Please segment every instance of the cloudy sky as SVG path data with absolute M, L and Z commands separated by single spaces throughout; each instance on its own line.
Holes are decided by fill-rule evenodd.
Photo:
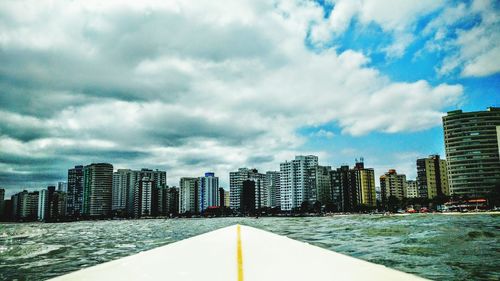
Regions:
M 441 117 L 446 111 L 455 109 L 476 110 L 499 104 L 500 72 L 500 4 L 495 1 L 442 1 L 436 0 L 390 1 L 341 0 L 337 1 L 130 1 L 126 4 L 113 1 L 0 1 L 0 186 L 8 189 L 8 194 L 23 188 L 37 189 L 66 179 L 67 169 L 75 165 L 101 161 L 112 163 L 115 168 L 155 168 L 167 170 L 169 185 L 177 185 L 180 176 L 197 176 L 206 171 L 215 171 L 227 189 L 229 171 L 246 166 L 266 169 L 279 169 L 279 163 L 297 154 L 312 153 L 319 155 L 321 164 L 337 166 L 344 163 L 353 165 L 355 158 L 364 157 L 367 166 L 375 168 L 377 176 L 390 168 L 395 168 L 411 177 L 415 176 L 415 158 L 434 153 L 444 154 Z

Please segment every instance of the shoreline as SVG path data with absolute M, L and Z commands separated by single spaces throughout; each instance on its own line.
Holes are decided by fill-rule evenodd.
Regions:
M 102 219 L 86 220 L 64 221 L 45 222 L 41 221 L 30 221 L 20 222 L 4 221 L 0 221 L 0 224 L 19 224 L 38 223 L 42 224 L 63 223 L 82 222 L 91 221 L 126 221 L 160 219 L 202 219 L 225 218 L 252 218 L 256 219 L 267 218 L 291 218 L 306 217 L 310 218 L 313 217 L 336 217 L 359 216 L 399 216 L 403 217 L 415 215 L 446 215 L 450 216 L 471 215 L 500 215 L 500 211 L 485 211 L 483 212 L 449 212 L 417 213 L 358 213 L 344 214 L 346 213 L 338 214 L 310 215 L 296 216 L 261 216 L 257 218 L 253 216 L 240 216 L 242 217 L 234 216 L 208 217 L 194 217 L 190 218 L 184 217 L 162 217 L 140 218 L 126 219 L 128 218 L 114 218 Z

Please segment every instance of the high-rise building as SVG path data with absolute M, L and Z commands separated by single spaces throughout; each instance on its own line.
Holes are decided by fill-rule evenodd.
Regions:
M 332 194 L 332 190 L 331 179 L 330 175 L 331 167 L 329 166 L 322 166 L 316 165 L 308 170 L 307 176 L 311 182 L 309 184 L 310 188 L 309 193 L 309 201 L 312 205 L 319 201 L 323 205 L 331 203 L 333 199 Z
M 6 219 L 5 201 L 5 189 L 1 188 L 0 189 L 0 221 Z
M 49 221 L 58 219 L 64 217 L 66 214 L 66 193 L 61 191 L 56 190 L 55 186 L 48 186 L 47 189 L 41 190 L 38 197 L 38 219 L 42 221 Z
M 67 191 L 67 215 L 73 217 L 77 217 L 81 215 L 83 210 L 82 208 L 83 196 L 83 171 L 84 167 L 82 165 L 78 165 L 73 168 L 68 170 Z
M 181 177 L 179 185 L 179 213 L 183 214 L 187 212 L 194 213 L 198 212 L 198 179 L 193 177 Z
M 37 220 L 38 216 L 38 208 L 39 192 L 37 191 L 33 192 L 29 192 L 25 190 L 13 195 L 11 198 L 12 202 L 12 206 L 13 218 L 16 220 L 28 221 L 32 221 Z
M 500 188 L 500 171 L 499 144 L 500 108 L 496 107 L 490 107 L 486 111 L 466 112 L 462 112 L 462 110 L 450 111 L 443 118 L 444 136 L 450 193 L 454 195 L 465 196 L 472 198 L 484 197 L 489 193 Z
M 0 218 L 0 220 L 5 221 L 10 221 L 14 219 L 13 213 L 13 209 L 12 200 L 10 199 L 5 199 L 3 202 L 4 210 L 3 214 Z
M 211 172 L 207 172 L 203 177 L 199 177 L 198 188 L 198 197 L 199 211 L 202 212 L 208 208 L 213 207 L 220 206 L 219 183 L 219 178 L 214 176 L 216 175 Z
M 382 198 L 383 204 L 385 204 L 389 198 L 389 197 L 393 196 L 400 200 L 406 197 L 406 175 L 402 174 L 398 174 L 395 169 L 391 169 L 380 177 L 380 182 Z
M 103 217 L 111 215 L 112 199 L 112 191 L 113 165 L 106 163 L 94 163 L 84 167 L 83 176 L 84 182 L 83 187 L 83 215 L 94 217 Z
M 418 181 L 412 180 L 407 180 L 406 185 L 407 186 L 406 191 L 406 197 L 409 198 L 415 198 L 419 197 L 417 182 Z
M 132 189 L 129 187 L 131 183 L 131 174 L 132 174 L 130 169 L 119 169 L 113 173 L 112 192 L 112 211 L 125 211 L 127 206 L 127 191 Z M 135 184 L 135 182 L 131 184 Z
M 225 190 L 224 193 L 224 205 L 225 207 L 229 207 L 230 205 L 230 192 Z
M 57 189 L 57 191 L 63 192 L 67 192 L 67 182 L 58 182 Z
M 147 177 L 144 177 L 135 183 L 134 192 L 135 192 L 134 197 L 134 217 L 138 218 L 145 216 L 153 216 L 158 203 L 155 199 L 155 189 L 156 189 L 154 181 Z
M 299 208 L 303 202 L 309 201 L 309 196 L 311 188 L 311 182 L 308 176 L 308 170 L 318 165 L 318 156 L 309 155 L 307 156 L 296 156 L 294 160 L 284 162 L 280 164 L 280 196 L 281 210 L 285 211 L 289 211 L 295 208 Z
M 66 217 L 66 213 L 67 207 L 66 209 L 67 199 L 67 193 L 60 191 L 56 191 L 53 196 L 49 211 L 50 218 L 53 219 L 62 218 Z
M 354 198 L 356 198 L 356 194 L 352 194 L 352 191 L 355 190 L 353 181 L 351 179 L 351 175 L 350 170 L 348 165 L 343 165 L 335 170 L 330 171 L 331 182 L 332 186 L 332 200 L 338 211 L 346 212 L 354 210 L 355 206 Z
M 164 216 L 168 216 L 177 215 L 179 211 L 179 189 L 176 187 L 168 187 L 166 185 L 156 189 L 157 191 L 157 196 L 154 194 L 157 199 L 157 205 L 155 210 L 155 214 Z
M 360 206 L 376 207 L 377 203 L 376 194 L 374 169 L 370 168 L 365 168 L 363 158 L 359 161 L 356 161 L 355 166 L 351 169 L 346 164 L 335 170 L 330 171 L 332 190 L 332 200 L 338 211 L 346 212 L 357 211 Z
M 131 170 L 127 172 L 122 172 L 127 174 L 128 182 L 126 185 L 126 195 L 127 199 L 126 206 L 128 216 L 135 216 L 135 200 L 136 202 L 135 194 L 137 194 L 136 187 L 136 183 L 140 180 L 146 177 L 153 181 L 153 186 L 155 192 L 162 188 L 166 187 L 166 183 L 167 177 L 166 171 L 162 171 L 157 169 L 155 170 L 144 168 L 140 170 Z
M 135 197 L 139 193 L 135 189 L 137 186 L 137 182 L 146 177 L 153 181 L 154 192 L 158 192 L 158 202 L 152 205 L 159 208 L 155 211 L 158 211 L 160 215 L 162 212 L 162 190 L 167 187 L 166 182 L 167 178 L 166 171 L 148 169 L 144 168 L 140 170 L 120 169 L 113 173 L 112 202 L 112 210 L 119 214 L 125 214 L 129 217 L 135 217 L 137 214 L 135 207 L 137 199 Z
M 247 180 L 251 180 L 255 182 L 255 192 L 256 208 L 268 207 L 267 197 L 268 199 L 267 191 L 265 185 L 265 174 L 259 173 L 257 169 L 239 168 L 238 171 L 230 172 L 230 207 L 235 210 L 241 211 L 241 197 L 242 187 L 243 181 Z
M 220 187 L 219 188 L 219 202 L 221 207 L 226 207 L 225 202 L 225 192 L 224 188 Z
M 28 204 L 26 212 L 28 215 L 29 220 L 35 220 L 37 219 L 38 209 L 39 191 L 36 191 L 28 193 Z
M 38 220 L 42 220 L 40 221 L 46 220 L 48 216 L 49 198 L 49 194 L 50 190 L 52 193 L 54 192 L 49 189 L 44 189 L 39 192 L 38 212 Z
M 164 213 L 167 215 L 177 215 L 179 212 L 179 188 L 175 187 L 172 187 L 168 188 L 166 204 L 164 206 Z
M 28 192 L 29 191 L 25 190 L 23 191 L 15 194 L 11 196 L 12 208 L 12 216 L 13 220 L 19 220 L 24 216 L 26 216 L 22 210 L 26 208 L 27 202 Z
M 450 195 L 449 190 L 447 175 L 447 169 L 446 160 L 440 159 L 440 155 L 432 155 L 426 158 L 417 159 L 417 176 L 416 183 L 417 181 L 418 191 L 419 197 L 432 199 L 437 196 L 446 196 Z
M 267 192 L 267 202 L 269 207 L 276 208 L 280 208 L 280 172 L 278 171 L 268 171 L 265 175 L 265 188 Z
M 372 207 L 376 207 L 376 199 L 375 182 L 375 178 L 374 169 L 370 168 L 364 168 L 364 163 L 361 159 L 361 161 L 356 161 L 356 164 L 353 170 L 355 174 L 357 194 L 357 198 L 358 202 L 356 203 L 366 206 Z
M 242 182 L 241 200 L 240 203 L 241 208 L 241 212 L 246 213 L 254 213 L 256 209 L 256 201 L 255 194 L 256 194 L 255 190 L 256 182 L 252 180 L 246 180 Z

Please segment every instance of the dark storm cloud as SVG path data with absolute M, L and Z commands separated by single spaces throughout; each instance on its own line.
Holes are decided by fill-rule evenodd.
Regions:
M 231 120 L 217 122 L 207 120 L 200 116 L 181 116 L 165 114 L 160 114 L 159 118 L 148 125 L 145 129 L 144 135 L 152 137 L 151 141 L 159 143 L 168 146 L 181 146 L 193 138 L 201 138 L 216 139 L 223 143 L 230 145 L 236 145 L 240 144 L 246 140 L 260 137 L 267 132 L 263 129 L 250 128 L 242 126 L 238 126 L 229 122 Z M 163 128 L 160 130 L 157 128 Z
M 0 182 L 2 185 L 1 187 L 6 189 L 6 198 L 11 195 L 24 189 L 33 190 L 37 190 L 45 187 L 49 185 L 55 185 L 59 181 L 65 180 L 67 173 L 56 171 L 47 171 L 33 172 L 25 174 L 0 171 Z
M 133 160 L 138 159 L 145 158 L 151 155 L 151 154 L 147 152 L 128 150 L 113 150 L 105 149 L 83 148 L 73 148 L 69 147 L 69 148 L 62 149 L 57 152 L 58 154 L 65 155 L 71 157 L 77 157 L 81 159 L 87 159 L 86 163 L 91 162 L 108 162 L 112 160 L 116 161 L 129 160 Z
M 190 90 L 191 76 L 172 68 L 151 83 L 137 78 L 134 70 L 141 61 L 155 59 L 165 55 L 172 56 L 182 56 L 189 53 L 189 57 L 213 62 L 229 60 L 236 58 L 261 57 L 271 51 L 265 36 L 249 26 L 236 25 L 218 26 L 207 25 L 202 22 L 184 23 L 191 20 L 180 14 L 151 12 L 146 15 L 135 11 L 119 10 L 108 17 L 100 19 L 113 26 L 108 30 L 93 27 L 91 18 L 75 22 L 71 34 L 67 34 L 67 45 L 42 48 L 32 48 L 28 46 L 13 47 L 5 46 L 1 49 L 0 81 L 2 85 L 1 106 L 6 109 L 46 116 L 50 109 L 50 102 L 55 101 L 52 110 L 65 106 L 50 92 L 61 91 L 81 94 L 91 97 L 110 98 L 128 101 L 160 100 L 168 102 L 175 102 L 176 93 L 184 93 Z M 5 24 L 15 27 L 18 23 L 8 14 L 4 13 L 0 15 Z M 43 99 L 33 97 L 33 92 L 42 91 Z M 38 99 L 39 103 L 31 102 Z
M 191 153 L 178 158 L 179 163 L 185 166 L 197 166 L 210 168 L 222 163 L 222 159 L 219 158 L 215 156 L 211 156 L 210 154 L 201 154 Z
M 0 156 L 0 167 L 10 167 L 11 172 L 0 170 L 0 186 L 9 190 L 13 187 L 42 187 L 50 184 L 54 184 L 58 181 L 65 181 L 67 176 L 67 170 L 75 165 L 85 165 L 96 162 L 111 162 L 112 164 L 120 162 L 133 164 L 136 160 L 151 157 L 151 153 L 146 152 L 130 150 L 97 149 L 90 147 L 85 148 L 71 147 L 61 147 L 51 151 L 44 156 L 30 155 L 22 155 L 4 152 Z
M 105 31 L 88 28 L 84 30 L 85 38 L 96 43 L 100 50 L 107 52 L 107 57 L 111 57 L 121 62 L 127 62 L 133 65 L 144 58 L 152 58 L 166 54 L 179 55 L 188 54 L 193 57 L 201 58 L 213 61 L 218 61 L 242 57 L 252 57 L 261 56 L 272 50 L 265 35 L 249 26 L 239 24 L 227 25 L 208 25 L 202 21 L 194 21 L 182 14 L 150 11 L 147 15 L 130 11 L 119 11 L 107 20 L 113 23 L 113 30 Z
M 6 164 L 12 166 L 17 167 L 21 166 L 26 168 L 30 168 L 35 165 L 39 167 L 49 165 L 53 165 L 61 160 L 61 157 L 54 156 L 36 157 L 31 156 L 27 155 L 22 155 L 14 154 L 7 152 L 2 152 L 2 155 L 0 157 L 0 164 Z
M 270 155 L 260 155 L 256 156 L 252 156 L 248 158 L 247 162 L 249 163 L 256 164 L 272 162 L 274 160 L 274 156 Z
M 7 123 L 0 123 L 0 135 L 7 136 L 23 141 L 23 142 L 35 140 L 37 139 L 51 136 L 50 132 L 48 132 L 45 128 L 29 127 L 19 126 L 21 127 L 16 127 L 15 125 Z

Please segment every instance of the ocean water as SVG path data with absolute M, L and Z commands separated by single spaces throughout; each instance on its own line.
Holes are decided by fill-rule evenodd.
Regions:
M 328 249 L 431 279 L 438 280 L 500 280 L 500 215 L 475 214 L 468 215 L 414 214 L 403 216 L 360 215 L 323 217 L 281 218 L 258 218 L 164 219 L 108 221 L 92 221 L 48 224 L 40 223 L 16 224 L 0 224 L 0 280 L 42 280 L 167 244 L 213 230 L 238 223 L 266 230 Z

